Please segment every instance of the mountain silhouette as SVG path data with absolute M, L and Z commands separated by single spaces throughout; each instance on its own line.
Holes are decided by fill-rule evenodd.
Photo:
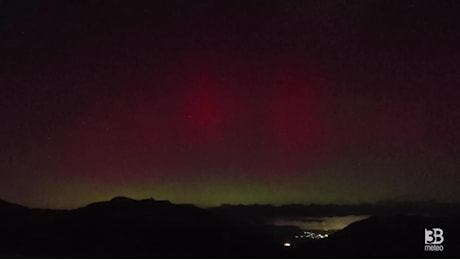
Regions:
M 8 202 L 1 200 L 0 201 L 0 214 L 7 214 L 16 213 L 27 210 L 27 208 L 19 205 Z
M 73 210 L 54 210 L 28 209 L 21 211 L 11 211 L 3 209 L 3 202 L 0 206 L 2 213 L 0 227 L 0 257 L 43 258 L 120 258 L 155 258 L 224 257 L 268 257 L 279 255 L 279 242 L 261 225 L 254 225 L 231 220 L 191 205 L 176 205 L 166 201 L 158 201 L 153 199 L 141 200 L 134 200 L 127 198 L 117 197 L 109 201 L 89 204 L 88 206 Z M 5 208 L 10 208 L 9 204 L 5 204 Z
M 0 200 L 0 257 L 5 258 L 307 258 L 390 257 L 447 258 L 460 256 L 460 238 L 455 235 L 460 234 L 460 219 L 457 215 L 441 216 L 405 215 L 384 215 L 371 217 L 354 223 L 343 229 L 332 234 L 326 239 L 297 241 L 292 239 L 292 247 L 283 247 L 282 242 L 293 238 L 292 234 L 301 231 L 293 227 L 277 227 L 266 224 L 258 218 L 243 218 L 230 213 L 228 208 L 224 211 L 207 210 L 188 204 L 174 204 L 168 201 L 151 199 L 135 200 L 124 197 L 116 197 L 111 200 L 93 203 L 81 208 L 70 210 L 31 209 Z M 444 252 L 424 252 L 424 232 L 425 228 L 440 228 L 444 230 Z M 268 207 L 263 207 L 264 214 L 268 214 Z M 274 215 L 281 214 L 275 211 Z

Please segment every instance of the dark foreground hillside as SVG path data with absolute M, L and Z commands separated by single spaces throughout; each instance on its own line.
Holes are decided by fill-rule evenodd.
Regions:
M 116 198 L 110 201 L 91 204 L 86 207 L 69 211 L 61 211 L 26 209 L 10 206 L 6 207 L 1 217 L 0 230 L 0 257 L 41 257 L 76 258 L 97 257 L 123 258 L 192 257 L 260 257 L 277 256 L 279 245 L 272 237 L 259 227 L 230 221 L 191 205 L 175 205 L 166 201 L 144 200 L 138 201 L 125 198 Z
M 439 258 L 460 258 L 460 217 L 445 217 L 399 216 L 386 216 L 384 217 L 374 217 L 353 223 L 344 229 L 335 233 L 327 239 L 319 240 L 312 243 L 304 244 L 300 244 L 292 248 L 292 255 L 296 257 L 303 255 L 306 257 L 331 258 Z M 441 252 L 437 251 L 425 252 L 425 228 L 429 229 L 434 228 L 441 228 L 443 231 L 443 236 L 444 240 L 442 244 L 444 250 Z
M 282 243 L 286 237 L 280 238 L 282 228 L 265 225 L 261 223 L 247 222 L 189 205 L 175 205 L 167 201 L 145 200 L 135 200 L 119 197 L 106 202 L 95 203 L 76 210 L 51 210 L 31 209 L 0 201 L 0 257 L 19 258 L 249 258 L 318 258 L 335 257 L 339 258 L 358 257 L 425 257 L 433 258 L 444 257 L 460 257 L 460 225 L 457 217 L 438 217 L 400 216 L 374 217 L 355 223 L 325 239 L 298 242 L 292 241 L 292 247 L 283 247 Z M 444 252 L 424 252 L 424 228 L 442 228 L 444 232 Z

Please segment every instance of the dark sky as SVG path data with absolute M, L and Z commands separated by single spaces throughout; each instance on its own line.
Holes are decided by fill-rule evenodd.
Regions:
M 460 32 L 460 1 L 322 1 L 16 1 L 0 1 L 0 198 L 31 206 L 48 207 L 73 207 L 118 195 L 140 198 L 152 197 L 207 206 L 225 203 L 353 203 L 395 199 L 452 201 L 459 195 L 460 179 Z

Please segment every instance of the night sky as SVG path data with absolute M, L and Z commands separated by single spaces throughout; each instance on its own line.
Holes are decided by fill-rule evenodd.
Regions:
M 458 201 L 460 181 L 460 1 L 318 1 L 16 1 L 0 1 L 0 198 L 34 207 L 71 208 L 121 195 L 137 198 L 155 198 L 207 206 L 222 204 L 355 203 L 389 200 L 421 200 Z

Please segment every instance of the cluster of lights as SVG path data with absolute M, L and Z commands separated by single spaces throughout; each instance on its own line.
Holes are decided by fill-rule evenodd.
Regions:
M 309 231 L 304 231 L 302 235 L 296 235 L 295 238 L 298 239 L 302 239 L 306 238 L 313 239 L 318 239 L 327 238 L 328 236 L 328 234 L 324 234 L 316 233 Z
M 295 235 L 295 239 L 306 239 L 304 238 L 311 239 L 320 239 L 327 238 L 329 235 L 325 233 L 317 233 L 309 231 L 305 231 L 300 235 Z M 292 243 L 290 242 L 283 242 L 283 246 L 286 247 L 291 247 Z

